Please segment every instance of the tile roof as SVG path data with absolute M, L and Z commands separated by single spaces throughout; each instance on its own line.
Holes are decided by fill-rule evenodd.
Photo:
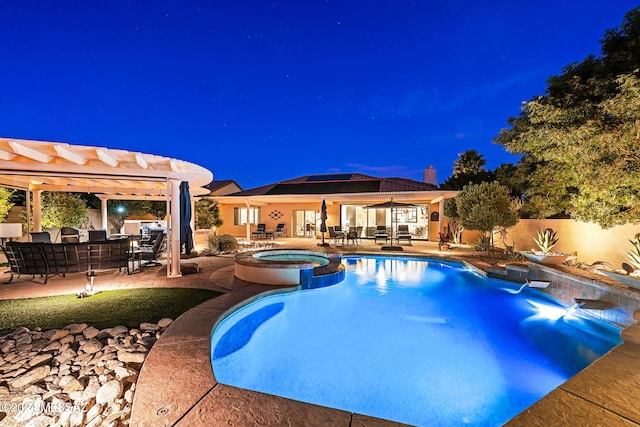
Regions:
M 231 194 L 233 196 L 275 195 L 296 194 L 321 194 L 393 192 L 416 191 L 429 191 L 438 190 L 436 185 L 413 180 L 406 178 L 380 178 L 368 175 L 356 173 L 343 173 L 339 174 L 311 175 L 303 176 L 280 182 L 254 188 Z

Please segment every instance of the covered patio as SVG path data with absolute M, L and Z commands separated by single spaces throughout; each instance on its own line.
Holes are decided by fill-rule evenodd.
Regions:
M 107 201 L 111 199 L 130 200 L 165 200 L 167 205 L 167 277 L 180 277 L 180 184 L 185 181 L 189 184 L 191 197 L 196 197 L 209 194 L 209 190 L 203 187 L 213 181 L 213 174 L 203 167 L 181 160 L 150 154 L 94 146 L 72 145 L 67 143 L 6 138 L 0 138 L 0 186 L 26 191 L 26 201 L 27 221 L 31 226 L 27 232 L 42 231 L 41 220 L 41 191 L 93 193 L 101 200 L 102 228 L 107 229 Z

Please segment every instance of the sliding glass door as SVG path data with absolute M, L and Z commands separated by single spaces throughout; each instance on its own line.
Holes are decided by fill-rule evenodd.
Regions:
M 318 221 L 318 215 L 316 211 L 308 210 L 293 210 L 294 226 L 294 236 L 299 237 L 316 237 L 316 231 L 319 227 L 317 223 Z

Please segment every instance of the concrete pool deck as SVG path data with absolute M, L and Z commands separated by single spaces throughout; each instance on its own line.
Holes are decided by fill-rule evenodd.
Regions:
M 233 257 L 203 257 L 182 262 L 196 262 L 200 267 L 198 273 L 168 280 L 159 266 L 135 275 L 120 274 L 112 277 L 107 287 L 100 278 L 96 285 L 101 289 L 136 287 L 197 287 L 218 290 L 225 294 L 200 305 L 180 316 L 153 346 L 145 361 L 137 383 L 130 426 L 149 426 L 253 425 L 270 426 L 288 425 L 327 426 L 398 426 L 402 424 L 218 384 L 213 376 L 210 361 L 210 335 L 217 318 L 230 308 L 261 293 L 283 287 L 253 284 L 235 278 Z M 640 345 L 625 343 L 617 347 L 507 423 L 511 426 L 618 425 L 640 426 Z M 74 292 L 83 287 L 85 280 L 83 276 L 69 274 L 67 278 L 55 278 L 45 286 L 23 279 L 0 288 L 0 299 L 40 296 Z M 456 251 L 439 252 L 435 243 L 415 242 L 411 247 L 405 247 L 405 254 L 457 257 Z M 285 239 L 281 247 L 317 249 L 316 241 L 307 239 Z M 345 252 L 392 254 L 380 251 L 380 245 L 365 244 L 357 248 L 340 248 Z M 478 262 L 475 267 L 485 270 L 490 264 Z M 634 319 L 639 320 L 640 313 L 636 313 Z

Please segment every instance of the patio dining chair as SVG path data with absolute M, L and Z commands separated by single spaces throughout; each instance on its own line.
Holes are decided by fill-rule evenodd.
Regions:
M 334 245 L 337 245 L 338 240 L 341 240 L 341 244 L 344 245 L 345 235 L 342 231 L 338 232 L 335 230 L 335 226 L 329 226 L 328 229 L 330 239 L 334 239 Z

